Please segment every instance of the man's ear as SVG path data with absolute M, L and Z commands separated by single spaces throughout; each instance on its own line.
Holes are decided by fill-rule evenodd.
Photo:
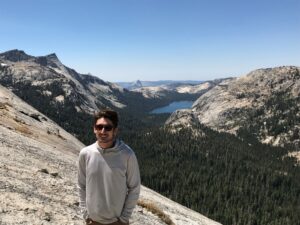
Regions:
M 114 136 L 116 137 L 119 131 L 119 128 L 118 127 L 114 129 Z

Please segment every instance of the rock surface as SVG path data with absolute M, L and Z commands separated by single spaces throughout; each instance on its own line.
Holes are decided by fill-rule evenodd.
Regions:
M 16 50 L 12 50 L 0 54 L 0 80 L 2 85 L 15 91 L 25 89 L 29 87 L 32 94 L 39 95 L 39 94 L 48 97 L 53 104 L 66 102 L 72 103 L 76 107 L 77 111 L 83 111 L 92 113 L 99 108 L 104 106 L 122 108 L 126 106 L 118 97 L 124 90 L 124 89 L 116 85 L 104 81 L 97 77 L 87 74 L 80 74 L 62 64 L 58 58 L 54 53 L 46 56 L 35 57 L 27 55 L 24 51 Z
M 21 100 L 5 88 L 0 85 L 0 225 L 7 225 L 26 224 L 31 225 L 50 224 L 65 225 L 70 224 L 77 225 L 84 224 L 79 211 L 76 183 L 77 171 L 77 156 L 83 144 L 76 139 L 53 122 L 48 118 Z M 170 200 L 147 188 L 142 187 L 140 201 L 152 202 L 161 212 L 169 217 L 174 224 L 183 225 L 215 225 L 219 224 L 199 214 Z M 160 217 L 139 205 L 135 209 L 132 217 L 131 224 L 136 225 L 162 225 L 166 224 Z
M 256 134 L 258 139 L 263 142 L 283 146 L 288 143 L 292 143 L 299 147 L 300 113 L 300 78 L 299 67 L 286 66 L 273 68 L 256 70 L 244 76 L 230 80 L 226 80 L 216 86 L 201 96 L 193 105 L 192 109 L 187 114 L 187 111 L 179 112 L 174 113 L 167 122 L 168 125 L 177 124 L 181 122 L 184 126 L 189 123 L 185 115 L 196 117 L 198 121 L 207 126 L 216 130 L 228 132 L 236 134 L 240 128 L 245 128 L 254 134 Z
M 142 93 L 145 98 L 162 98 L 166 96 L 168 94 L 176 93 L 185 94 L 183 93 L 190 94 L 196 94 L 199 96 L 203 94 L 209 90 L 222 81 L 223 80 L 213 80 L 215 81 L 210 81 L 204 82 L 200 84 L 193 84 L 179 83 L 181 82 L 176 83 L 166 84 L 155 86 L 150 86 L 135 88 L 131 89 L 132 91 Z

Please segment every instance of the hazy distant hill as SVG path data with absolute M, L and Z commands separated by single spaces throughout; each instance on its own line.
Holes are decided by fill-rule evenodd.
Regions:
M 153 87 L 165 85 L 178 84 L 184 84 L 195 85 L 200 84 L 204 81 L 185 80 L 179 80 L 181 81 L 173 80 L 168 80 L 150 81 L 146 81 L 136 80 L 138 81 L 130 82 L 117 82 L 115 83 L 129 90 L 141 87 L 149 87 L 149 86 Z
M 172 93 L 176 94 L 177 93 L 194 95 L 199 97 L 218 84 L 225 80 L 229 80 L 232 78 L 227 78 L 225 79 L 219 79 L 211 81 L 202 82 L 199 84 L 192 84 L 183 82 L 183 83 L 176 82 L 172 82 L 164 84 L 152 86 L 146 86 L 134 88 L 131 89 L 131 91 L 140 93 L 146 98 L 163 98 L 171 94 Z
M 275 145 L 282 145 L 291 143 L 299 147 L 300 113 L 300 80 L 299 67 L 286 66 L 274 68 L 256 70 L 245 76 L 222 82 L 201 96 L 194 104 L 191 110 L 187 110 L 183 112 L 179 111 L 173 114 L 167 123 L 170 124 L 177 124 L 182 123 L 185 127 L 189 122 L 188 117 L 193 117 L 203 124 L 220 131 L 224 131 L 237 134 L 245 131 L 249 132 L 263 142 Z

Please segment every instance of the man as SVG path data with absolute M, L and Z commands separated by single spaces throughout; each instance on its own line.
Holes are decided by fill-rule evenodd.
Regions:
M 118 115 L 115 111 L 104 109 L 95 114 L 94 119 L 94 130 L 97 140 L 95 143 L 82 149 L 79 154 L 78 171 L 78 183 L 79 189 L 80 205 L 86 224 L 99 225 L 103 224 L 116 225 L 128 225 L 130 217 L 137 202 L 140 191 L 140 178 L 139 169 L 136 157 L 132 149 L 117 138 L 118 128 Z

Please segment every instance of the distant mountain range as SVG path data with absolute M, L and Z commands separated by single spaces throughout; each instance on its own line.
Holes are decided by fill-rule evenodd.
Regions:
M 186 84 L 195 85 L 200 84 L 204 81 L 186 80 L 182 80 L 178 81 L 174 80 L 168 80 L 150 81 L 146 81 L 136 80 L 138 81 L 130 82 L 114 82 L 124 88 L 128 89 L 129 90 L 137 88 L 146 87 L 150 87 L 148 86 L 155 87 L 164 85 L 179 84 Z
M 227 78 L 223 79 L 217 79 L 215 80 L 202 82 L 198 84 L 180 83 L 176 82 L 172 82 L 164 84 L 153 86 L 143 86 L 132 88 L 131 91 L 134 92 L 140 93 L 146 98 L 150 98 L 162 99 L 171 94 L 179 93 L 182 94 L 188 94 L 193 95 L 198 97 L 205 93 L 212 88 L 218 84 L 225 80 L 229 80 L 232 78 Z

